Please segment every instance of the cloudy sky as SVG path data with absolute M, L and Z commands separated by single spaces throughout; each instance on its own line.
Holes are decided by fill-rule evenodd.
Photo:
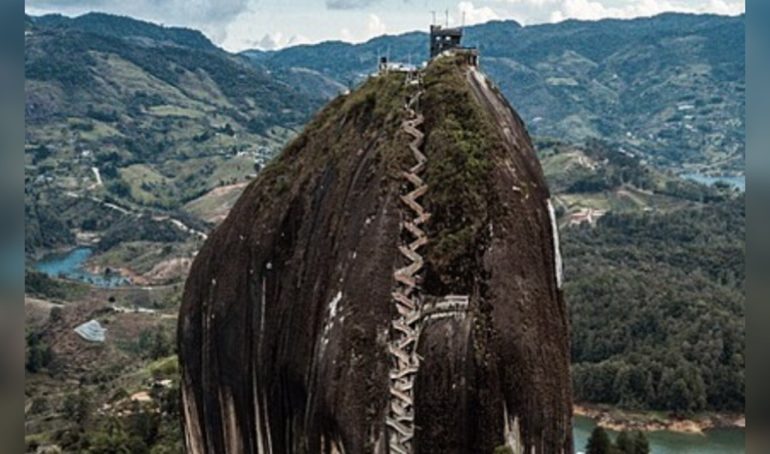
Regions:
M 525 25 L 560 21 L 568 18 L 595 19 L 610 17 L 623 18 L 654 15 L 666 11 L 701 12 L 735 15 L 745 11 L 745 0 L 26 0 L 27 14 L 59 13 L 72 16 L 91 11 L 99 11 L 125 15 L 167 25 L 185 26 L 201 30 L 214 42 L 232 52 L 250 48 L 272 49 L 297 44 L 336 39 L 352 42 L 360 42 L 382 34 L 393 34 L 426 28 L 431 20 L 431 11 L 437 11 L 438 18 L 443 22 L 448 9 L 451 24 L 459 24 L 464 16 L 466 24 L 480 23 L 495 19 L 513 19 Z

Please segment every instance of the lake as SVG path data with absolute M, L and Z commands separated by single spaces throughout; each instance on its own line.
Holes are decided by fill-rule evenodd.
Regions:
M 79 247 L 63 253 L 58 253 L 47 255 L 33 265 L 35 269 L 51 277 L 63 278 L 82 282 L 101 287 L 114 287 L 131 284 L 128 279 L 117 274 L 110 275 L 96 274 L 90 272 L 85 269 L 84 265 L 86 261 L 93 253 L 92 249 L 87 247 Z
M 645 434 L 649 440 L 652 454 L 745 454 L 745 431 L 741 429 L 718 429 L 708 431 L 703 435 L 681 433 L 677 432 L 661 431 L 646 432 Z M 591 432 L 596 425 L 592 419 L 581 416 L 575 416 L 573 431 L 575 443 L 575 453 L 584 452 L 586 444 Z M 608 430 L 610 435 L 613 439 L 618 433 Z
M 727 175 L 721 176 L 709 176 L 698 173 L 685 173 L 680 175 L 683 178 L 687 179 L 711 186 L 717 182 L 724 182 L 742 191 L 745 191 L 745 175 L 739 175 L 731 176 Z

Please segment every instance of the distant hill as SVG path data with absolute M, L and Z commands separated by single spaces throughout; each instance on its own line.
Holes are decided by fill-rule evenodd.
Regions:
M 170 118 L 189 119 L 204 112 L 208 114 L 207 123 L 222 125 L 229 122 L 234 131 L 263 135 L 272 127 L 291 128 L 303 124 L 321 101 L 301 93 L 272 73 L 255 69 L 242 58 L 228 53 L 212 45 L 200 32 L 177 28 L 167 28 L 128 18 L 97 14 L 89 14 L 73 19 L 57 16 L 45 16 L 32 19 L 32 25 L 27 27 L 25 62 L 28 95 L 27 114 L 32 123 L 48 123 L 60 117 L 78 117 L 97 123 L 139 124 L 142 119 L 165 117 Z M 133 130 L 118 130 L 122 134 L 132 136 Z
M 202 33 L 188 29 L 164 27 L 132 19 L 102 14 L 89 14 L 72 19 L 61 16 L 27 17 L 25 39 L 26 103 L 27 225 L 32 225 L 27 240 L 27 252 L 73 244 L 74 238 L 66 229 L 93 231 L 108 227 L 104 210 L 95 211 L 93 199 L 109 200 L 136 212 L 147 209 L 159 211 L 173 210 L 217 187 L 249 179 L 295 133 L 334 90 L 333 86 L 319 95 L 295 88 L 304 73 L 295 71 L 269 71 L 255 67 L 244 58 L 215 47 Z
M 68 228 L 78 228 L 94 207 L 60 200 L 67 192 L 112 199 L 137 209 L 176 210 L 218 187 L 237 187 L 274 155 L 324 101 L 358 83 L 372 71 L 379 55 L 387 54 L 394 60 L 420 61 L 427 57 L 426 34 L 419 32 L 379 37 L 358 45 L 336 42 L 297 46 L 277 51 L 248 51 L 236 56 L 219 49 L 198 31 L 152 24 L 130 18 L 93 13 L 75 18 L 54 15 L 26 18 L 27 130 L 28 224 L 41 227 L 30 230 L 29 247 L 35 249 L 72 241 L 69 234 L 45 234 L 59 217 L 70 219 Z M 665 14 L 651 18 L 628 20 L 576 21 L 523 27 L 514 21 L 498 21 L 466 28 L 466 43 L 482 48 L 482 65 L 522 115 L 540 144 L 581 142 L 594 136 L 646 164 L 677 170 L 742 171 L 744 148 L 743 16 Z M 669 203 L 666 198 L 653 200 L 626 182 L 609 190 L 589 190 L 599 177 L 585 174 L 581 153 L 542 153 L 545 169 L 566 213 L 592 206 L 619 209 Z M 217 216 L 199 211 L 206 203 L 187 205 L 205 219 Z M 95 167 L 103 182 L 96 186 Z M 666 192 L 657 177 L 657 190 Z
M 33 18 L 32 22 L 41 27 L 77 30 L 100 35 L 128 39 L 142 40 L 146 43 L 153 41 L 161 44 L 168 45 L 172 44 L 197 49 L 214 51 L 219 50 L 209 39 L 199 31 L 180 27 L 166 27 L 126 17 L 94 12 L 71 18 L 56 14 L 47 15 Z
M 466 28 L 465 44 L 481 48 L 483 70 L 490 75 L 521 114 L 534 135 L 581 141 L 588 137 L 601 138 L 622 146 L 626 151 L 644 156 L 652 162 L 669 167 L 688 167 L 719 172 L 743 170 L 745 147 L 744 119 L 745 107 L 744 17 L 666 13 L 654 17 L 629 20 L 570 21 L 524 27 L 513 21 L 498 21 Z M 242 52 L 263 68 L 304 68 L 344 84 L 360 80 L 375 69 L 378 55 L 389 55 L 392 60 L 419 62 L 427 57 L 426 33 L 413 32 L 402 35 L 378 37 L 362 44 L 331 42 L 293 47 L 273 52 L 249 51 Z
M 277 51 L 248 51 L 236 56 L 219 49 L 198 31 L 152 24 L 130 18 L 93 13 L 75 18 L 54 15 L 26 18 L 27 130 L 28 224 L 41 227 L 30 230 L 29 247 L 35 249 L 72 241 L 69 234 L 44 234 L 59 218 L 70 219 L 68 228 L 78 228 L 93 206 L 60 200 L 67 192 L 112 199 L 137 209 L 176 210 L 189 203 L 203 219 L 217 216 L 199 211 L 208 204 L 191 202 L 218 187 L 237 187 L 274 155 L 325 100 L 358 83 L 372 71 L 379 55 L 387 54 L 394 60 L 420 61 L 427 57 L 426 34 L 419 32 L 379 37 L 358 45 L 336 42 L 297 46 Z M 580 142 L 597 137 L 614 149 L 637 157 L 640 165 L 657 164 L 660 170 L 742 171 L 744 148 L 743 16 L 665 14 L 651 18 L 628 20 L 576 21 L 523 27 L 514 21 L 498 21 L 466 28 L 466 43 L 482 48 L 482 65 L 522 115 L 540 144 Z M 589 190 L 603 176 L 587 175 L 580 152 L 542 153 L 546 172 L 567 214 L 591 206 L 618 209 L 668 204 L 667 198 L 651 198 L 626 182 L 609 190 Z M 657 176 L 655 190 L 666 193 Z M 98 170 L 103 183 L 97 186 L 94 168 Z

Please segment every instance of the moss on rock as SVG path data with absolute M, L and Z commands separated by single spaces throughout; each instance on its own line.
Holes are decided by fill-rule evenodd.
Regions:
M 425 285 L 434 287 L 435 293 L 440 293 L 441 287 L 456 287 L 470 293 L 472 270 L 479 269 L 477 260 L 487 240 L 483 230 L 490 218 L 490 203 L 494 198 L 491 182 L 494 154 L 500 138 L 489 117 L 474 99 L 465 79 L 465 68 L 460 58 L 444 57 L 429 65 L 424 78 L 426 94 L 422 107 L 426 118 L 426 135 L 425 152 L 430 161 L 424 176 L 430 189 L 425 197 L 425 203 L 432 216 L 428 229 L 431 240 L 427 255 L 429 278 Z

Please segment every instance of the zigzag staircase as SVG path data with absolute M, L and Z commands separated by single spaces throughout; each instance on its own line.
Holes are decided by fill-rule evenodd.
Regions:
M 390 394 L 388 415 L 386 421 L 389 433 L 388 442 L 390 451 L 399 454 L 407 454 L 413 452 L 414 422 L 414 379 L 419 369 L 420 361 L 416 348 L 421 329 L 421 300 L 418 290 L 418 280 L 417 273 L 421 271 L 424 261 L 418 250 L 429 241 L 421 227 L 430 217 L 418 201 L 428 188 L 420 176 L 425 167 L 427 160 L 421 149 L 425 135 L 417 128 L 423 123 L 424 117 L 414 109 L 423 93 L 418 74 L 417 79 L 407 79 L 407 85 L 417 85 L 417 91 L 408 101 L 405 107 L 408 118 L 402 124 L 402 129 L 413 138 L 408 147 L 417 163 L 401 174 L 413 187 L 408 193 L 401 196 L 401 200 L 415 216 L 402 222 L 401 228 L 409 233 L 413 239 L 398 246 L 400 252 L 408 261 L 407 265 L 396 270 L 393 275 L 396 282 L 396 289 L 392 294 L 398 313 L 397 318 L 391 322 L 392 332 L 389 352 L 393 360 L 390 372 Z

